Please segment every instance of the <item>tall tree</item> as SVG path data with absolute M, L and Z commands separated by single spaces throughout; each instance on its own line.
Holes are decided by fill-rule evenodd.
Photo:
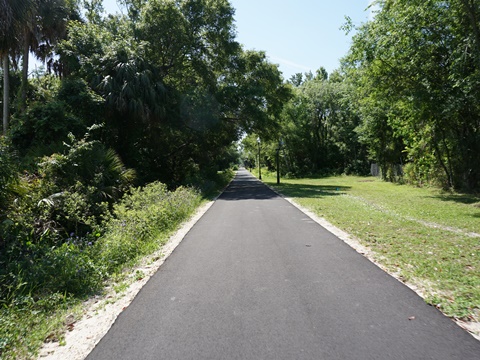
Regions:
M 409 172 L 415 178 L 426 180 L 433 178 L 439 180 L 447 187 L 476 189 L 480 187 L 480 161 L 478 155 L 480 148 L 480 116 L 478 94 L 480 84 L 477 37 L 480 6 L 477 1 L 451 0 L 447 1 L 433 0 L 409 0 L 405 1 L 378 1 L 381 10 L 372 21 L 362 26 L 354 38 L 353 45 L 345 63 L 350 66 L 350 76 L 356 83 L 358 92 L 362 94 L 360 105 L 364 118 L 373 120 L 365 123 L 364 134 L 373 133 L 371 125 L 385 125 L 377 130 L 384 132 L 379 137 L 387 141 L 382 147 L 386 150 L 395 150 L 397 163 L 402 159 L 409 163 Z M 384 149 L 378 148 L 376 152 L 377 160 L 382 161 L 380 153 Z
M 219 85 L 219 101 L 223 105 L 222 116 L 226 121 L 234 122 L 241 131 L 258 134 L 265 140 L 278 135 L 280 115 L 284 105 L 292 97 L 290 86 L 285 85 L 277 66 L 268 62 L 265 53 L 249 50 L 240 52 L 234 59 L 231 66 L 223 75 L 222 80 Z
M 281 130 L 281 135 L 287 160 L 286 166 L 290 172 L 301 175 L 323 172 L 350 173 L 364 173 L 366 166 L 365 148 L 359 144 L 358 136 L 355 130 L 359 123 L 359 118 L 351 105 L 352 101 L 352 92 L 348 82 L 337 73 L 332 74 L 329 80 L 328 73 L 321 67 L 316 73 L 316 77 L 306 81 L 294 90 L 294 96 L 285 107 L 282 115 Z
M 76 11 L 76 1 L 70 2 L 66 0 L 31 0 L 35 2 L 35 6 L 30 8 L 27 20 L 23 25 L 23 57 L 22 80 L 21 103 L 22 107 L 25 107 L 28 78 L 29 56 L 31 52 L 38 58 L 44 60 L 51 54 L 55 43 L 64 36 L 67 22 L 71 13 Z
M 34 0 L 0 0 L 0 53 L 2 60 L 3 74 L 4 78 L 3 89 L 3 131 L 4 135 L 8 131 L 9 117 L 9 56 L 13 50 L 18 50 L 20 43 L 19 35 L 21 31 L 22 24 L 28 19 L 28 15 L 35 5 Z
M 108 108 L 106 121 L 109 144 L 117 149 L 130 167 L 136 167 L 141 178 L 158 179 L 171 184 L 180 184 L 201 171 L 216 171 L 213 159 L 221 159 L 221 154 L 230 151 L 231 143 L 237 139 L 243 131 L 258 130 L 268 135 L 276 125 L 276 120 L 289 93 L 276 66 L 269 63 L 264 53 L 243 50 L 236 41 L 233 23 L 234 10 L 227 0 L 168 0 L 136 1 L 128 0 L 130 17 L 117 16 L 109 18 L 100 23 L 88 23 L 72 22 L 69 29 L 69 38 L 59 45 L 61 60 L 67 63 L 71 76 L 80 76 L 105 99 Z

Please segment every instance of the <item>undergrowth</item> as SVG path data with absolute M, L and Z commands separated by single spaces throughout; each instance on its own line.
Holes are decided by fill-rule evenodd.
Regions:
M 120 201 L 113 205 L 110 216 L 105 216 L 103 221 L 90 233 L 78 235 L 72 232 L 62 239 L 57 233 L 54 241 L 41 240 L 35 241 L 28 240 L 29 234 L 20 232 L 16 236 L 26 239 L 8 247 L 8 243 L 4 244 L 0 256 L 0 283 L 1 287 L 0 310 L 0 359 L 33 359 L 44 341 L 63 341 L 63 335 L 75 315 L 77 307 L 91 295 L 101 292 L 104 285 L 112 278 L 118 278 L 124 269 L 137 263 L 141 257 L 151 253 L 160 248 L 166 241 L 169 235 L 179 227 L 182 222 L 189 218 L 203 200 L 202 193 L 192 188 L 181 187 L 170 192 L 164 184 L 156 182 L 140 188 L 132 188 Z M 217 178 L 215 184 L 208 184 L 210 194 L 225 185 L 233 176 L 233 172 L 227 172 Z

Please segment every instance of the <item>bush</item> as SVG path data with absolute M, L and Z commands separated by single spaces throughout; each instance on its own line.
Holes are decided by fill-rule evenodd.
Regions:
M 133 189 L 130 194 L 124 197 L 121 202 L 114 207 L 114 217 L 106 226 L 105 236 L 96 243 L 97 262 L 106 266 L 106 270 L 111 273 L 120 270 L 128 262 L 157 248 L 163 243 L 168 233 L 176 228 L 182 221 L 186 220 L 198 205 L 201 199 L 198 193 L 191 189 L 181 187 L 173 192 L 168 191 L 166 185 L 158 182 L 154 182 L 142 188 Z
M 92 246 L 92 242 L 86 242 L 87 246 L 79 245 L 69 241 L 57 247 L 53 247 L 45 253 L 43 257 L 39 259 L 33 269 L 41 278 L 41 291 L 49 294 L 58 292 L 70 294 L 78 296 L 91 293 L 98 289 L 102 281 L 102 272 L 94 263 L 91 258 L 88 246 Z
M 77 140 L 74 135 L 69 134 L 70 144 L 64 144 L 67 148 L 66 154 L 56 153 L 49 157 L 45 157 L 40 165 L 44 178 L 49 181 L 55 184 L 56 188 L 61 189 L 66 189 L 79 182 L 88 186 L 93 186 L 97 188 L 100 196 L 101 195 L 105 198 L 117 198 L 123 191 L 135 178 L 135 172 L 124 167 L 123 163 L 114 150 L 108 149 L 99 141 L 93 140 L 89 140 L 91 130 L 95 130 L 102 126 L 94 126 L 89 128 L 89 132 L 81 139 Z
M 67 135 L 71 132 L 77 134 L 81 134 L 85 132 L 86 128 L 78 118 L 68 111 L 68 108 L 65 102 L 56 100 L 44 103 L 38 102 L 31 105 L 25 113 L 21 115 L 19 119 L 12 120 L 11 134 L 12 142 L 22 155 L 33 154 L 40 156 L 50 154 L 61 149 L 62 143 L 67 140 Z
M 14 188 L 18 180 L 18 171 L 14 159 L 14 157 L 9 146 L 6 142 L 4 137 L 0 137 L 0 209 L 2 214 L 9 205 L 11 198 L 14 192 Z
M 86 295 L 97 289 L 108 274 L 120 270 L 129 262 L 158 248 L 172 231 L 194 211 L 201 199 L 196 191 L 186 188 L 179 188 L 173 192 L 168 191 L 164 184 L 156 182 L 141 188 L 134 189 L 118 204 L 114 206 L 114 215 L 105 224 L 99 223 L 92 227 L 93 232 L 82 234 L 72 232 L 66 235 L 59 231 L 57 222 L 60 217 L 54 218 L 48 206 L 42 211 L 36 208 L 36 214 L 32 214 L 33 204 L 25 204 L 18 208 L 20 212 L 1 228 L 3 234 L 8 234 L 9 238 L 0 255 L 0 304 L 8 305 L 14 300 L 24 296 L 32 296 L 40 298 L 53 293 L 61 293 L 76 297 Z M 80 193 L 73 193 L 63 200 L 62 210 L 72 207 L 63 217 L 88 223 L 83 212 L 88 212 L 90 204 L 86 203 Z M 105 233 L 103 237 L 97 230 L 100 226 L 104 226 Z
M 135 171 L 125 168 L 121 160 L 113 150 L 107 148 L 98 141 L 90 141 L 87 134 L 83 139 L 77 140 L 71 134 L 68 150 L 65 154 L 57 153 L 44 158 L 40 166 L 42 178 L 42 197 L 41 201 L 49 211 L 50 217 L 65 234 L 73 232 L 78 235 L 84 235 L 100 224 L 109 214 L 114 202 L 118 200 L 135 178 Z
M 198 192 L 190 188 L 180 187 L 170 192 L 164 183 L 155 182 L 140 188 L 130 188 L 136 172 L 126 169 L 116 153 L 90 137 L 90 131 L 99 126 L 92 126 L 84 137 L 79 140 L 69 133 L 69 143 L 64 143 L 59 151 L 42 158 L 42 162 L 34 161 L 34 169 L 20 173 L 15 162 L 15 155 L 4 142 L 0 142 L 0 202 L 2 213 L 0 224 L 0 358 L 14 358 L 21 354 L 32 353 L 52 331 L 47 324 L 62 309 L 99 290 L 108 277 L 119 272 L 125 267 L 133 264 L 137 259 L 158 249 L 167 239 L 169 234 L 191 215 L 202 199 Z M 217 183 L 224 183 L 233 176 L 231 172 L 215 174 L 215 181 L 204 182 L 206 188 L 215 190 Z M 23 324 L 11 330 L 15 323 Z M 35 327 L 35 336 L 31 331 Z
M 57 94 L 58 99 L 65 102 L 68 106 L 70 111 L 83 120 L 88 126 L 93 125 L 98 118 L 102 118 L 104 106 L 104 99 L 92 90 L 83 79 L 71 78 L 67 78 L 62 81 Z
M 116 154 L 97 141 L 88 141 L 88 133 L 85 138 L 78 141 L 72 136 L 65 154 L 56 153 L 49 157 L 44 158 L 39 174 L 27 174 L 19 178 L 17 188 L 23 188 L 23 194 L 17 193 L 15 201 L 10 201 L 8 211 L 0 223 L 0 302 L 7 302 L 16 297 L 31 293 L 41 296 L 40 292 L 50 293 L 55 292 L 70 293 L 76 296 L 88 293 L 99 284 L 101 272 L 94 262 L 89 247 L 83 246 L 89 243 L 93 245 L 102 226 L 106 219 L 110 218 L 113 204 L 128 188 L 129 183 L 135 175 L 132 171 L 124 168 L 123 164 Z M 4 178 L 5 187 L 17 174 L 6 165 L 4 169 L 6 175 L 0 178 L 0 186 Z M 1 157 L 2 162 L 6 164 L 8 159 Z
M 61 81 L 54 77 L 46 76 L 33 79 L 31 83 L 34 89 L 30 104 L 25 112 L 18 113 L 12 118 L 10 134 L 13 144 L 23 156 L 27 157 L 23 160 L 25 164 L 29 162 L 35 164 L 35 158 L 61 151 L 63 142 L 67 141 L 68 134 L 72 133 L 77 136 L 84 134 L 88 126 L 102 121 L 103 111 L 103 99 L 94 93 L 83 80 L 75 79 L 65 79 Z

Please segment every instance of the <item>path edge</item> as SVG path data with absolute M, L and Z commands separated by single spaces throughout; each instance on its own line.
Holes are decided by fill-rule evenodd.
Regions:
M 319 216 L 309 209 L 299 204 L 292 198 L 286 196 L 274 188 L 260 180 L 259 180 L 272 191 L 295 207 L 300 211 L 306 215 L 312 220 L 337 237 L 351 247 L 358 253 L 366 258 L 375 265 L 398 281 L 412 290 L 425 301 L 426 294 L 421 287 L 413 283 L 404 281 L 399 274 L 391 271 L 377 260 L 377 255 L 367 247 L 361 244 L 360 240 L 337 227 L 329 222 L 324 218 Z M 451 320 L 477 340 L 480 341 L 480 322 L 468 322 L 447 316 L 442 311 L 442 314 Z
M 126 290 L 118 294 L 110 287 L 106 287 L 107 293 L 102 296 L 96 296 L 86 301 L 83 306 L 83 315 L 81 319 L 75 322 L 71 331 L 66 332 L 63 346 L 58 342 L 44 343 L 39 352 L 37 360 L 81 360 L 85 359 L 111 328 L 120 314 L 129 306 L 143 287 L 165 262 L 194 226 L 225 191 L 237 175 L 235 170 L 235 175 L 216 197 L 198 208 L 194 214 L 185 222 L 178 229 L 161 248 L 152 254 L 145 257 L 138 266 L 132 268 L 128 277 L 131 282 Z M 145 275 L 140 279 L 135 279 L 140 272 Z

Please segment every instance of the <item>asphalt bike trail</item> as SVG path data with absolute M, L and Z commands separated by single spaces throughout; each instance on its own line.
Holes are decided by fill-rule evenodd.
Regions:
M 240 170 L 232 183 L 191 230 L 172 254 L 118 318 L 110 330 L 86 359 L 92 360 L 151 359 L 277 359 L 382 359 L 480 360 L 480 343 L 433 307 L 429 306 L 413 291 L 386 273 L 271 190 L 245 170 Z

